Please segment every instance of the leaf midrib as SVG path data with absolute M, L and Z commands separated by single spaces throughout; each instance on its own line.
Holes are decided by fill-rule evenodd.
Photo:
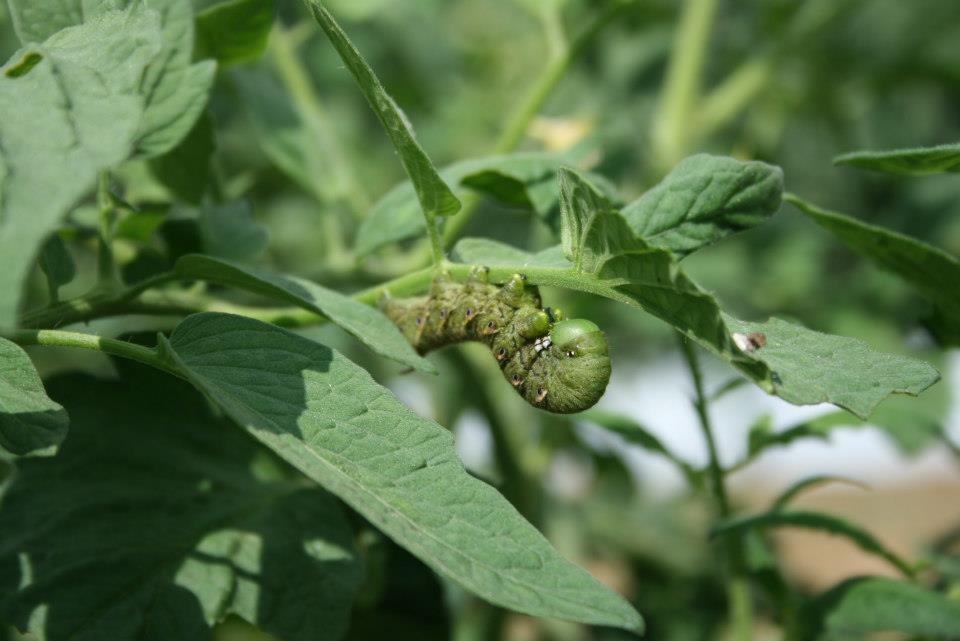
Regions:
M 540 586 L 503 574 L 498 570 L 465 554 L 457 548 L 448 544 L 425 530 L 405 513 L 400 511 L 373 493 L 323 457 L 306 441 L 302 439 L 306 451 L 325 468 L 337 476 L 347 481 L 347 485 L 358 488 L 362 494 L 371 498 L 392 514 L 398 516 L 414 530 L 433 541 L 440 547 L 466 560 L 469 564 L 485 569 L 503 580 L 525 588 L 540 596 Z M 234 402 L 262 419 L 277 431 L 275 433 L 296 437 L 276 424 L 276 423 L 242 401 L 233 394 L 225 391 L 218 385 L 210 383 L 210 379 L 194 371 L 174 349 L 175 358 L 185 367 L 187 378 L 206 382 L 209 386 L 219 391 Z M 561 601 L 608 617 L 612 614 L 622 621 L 627 622 L 621 616 L 561 595 L 556 597 Z M 425 554 L 429 563 L 439 565 L 449 577 L 461 577 L 458 573 L 451 570 L 446 564 L 429 554 Z M 335 452 L 330 452 L 330 458 L 335 459 L 343 458 Z M 468 585 L 476 585 L 462 578 L 457 579 Z M 407 543 L 419 546 L 413 538 Z M 282 457 L 286 452 L 278 451 Z M 248 430 L 253 426 L 244 425 Z

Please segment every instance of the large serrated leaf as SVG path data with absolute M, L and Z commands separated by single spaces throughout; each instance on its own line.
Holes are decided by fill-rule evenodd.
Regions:
M 68 209 L 93 186 L 97 173 L 129 156 L 144 106 L 136 85 L 145 68 L 160 49 L 160 28 L 154 12 L 109 12 L 82 25 L 61 30 L 44 45 L 33 45 L 17 53 L 0 72 L 0 137 L 3 141 L 0 165 L 0 249 L 5 268 L 0 273 L 0 327 L 13 327 L 19 302 L 21 285 L 39 247 Z
M 307 0 L 308 5 L 318 23 L 357 82 L 367 101 L 379 119 L 398 154 L 403 165 L 414 187 L 424 215 L 429 219 L 438 216 L 452 216 L 460 209 L 460 201 L 441 177 L 425 152 L 416 140 L 411 126 L 399 107 L 386 91 L 372 70 L 323 4 L 317 0 Z
M 851 338 L 824 334 L 774 318 L 764 323 L 745 322 L 726 316 L 726 323 L 731 329 L 744 335 L 763 334 L 766 344 L 752 353 L 753 357 L 767 365 L 774 374 L 775 393 L 790 402 L 797 404 L 828 402 L 845 409 L 862 418 L 867 418 L 879 403 L 892 394 L 918 395 L 939 380 L 940 374 L 932 365 L 918 359 L 875 351 L 864 342 Z
M 779 210 L 783 191 L 783 174 L 781 168 L 756 161 L 740 161 L 732 158 L 699 154 L 682 160 L 659 184 L 623 210 L 623 214 L 634 231 L 654 246 L 665 248 L 682 257 L 728 236 L 761 224 Z
M 187 278 L 202 280 L 239 288 L 299 306 L 326 317 L 347 331 L 375 352 L 410 367 L 430 373 L 436 373 L 436 369 L 430 362 L 418 355 L 394 324 L 380 312 L 349 297 L 304 279 L 276 274 L 203 255 L 187 255 L 178 260 L 175 268 L 177 273 Z
M 0 447 L 16 455 L 48 455 L 56 453 L 57 448 L 66 436 L 69 419 L 63 408 L 47 396 L 43 384 L 28 355 L 17 345 L 0 337 Z
M 213 417 L 205 400 L 190 387 L 166 375 L 123 364 L 124 379 L 112 382 L 76 375 L 53 379 L 49 391 L 71 410 L 72 430 L 56 458 L 23 460 L 0 505 L 0 617 L 43 640 L 82 639 L 210 639 L 210 627 L 232 612 L 282 639 L 338 639 L 344 634 L 363 572 L 340 503 L 324 491 L 304 485 L 302 478 L 226 421 Z
M 834 164 L 844 165 L 896 174 L 917 175 L 924 175 L 949 172 L 960 173 L 960 144 L 955 143 L 930 147 L 876 151 L 861 151 L 848 153 L 834 158 Z
M 913 238 L 882 227 L 871 225 L 842 214 L 822 209 L 789 193 L 786 200 L 819 225 L 830 232 L 850 248 L 904 279 L 935 305 L 936 313 L 932 328 L 944 344 L 960 344 L 960 295 L 960 260 L 938 248 Z
M 467 474 L 456 455 L 452 436 L 446 429 L 411 412 L 364 371 L 333 350 L 276 327 L 245 318 L 220 314 L 197 314 L 183 321 L 164 345 L 168 355 L 184 375 L 240 425 L 306 475 L 334 493 L 441 574 L 494 603 L 529 614 L 635 629 L 643 627 L 639 615 L 621 598 L 565 559 L 491 487 Z

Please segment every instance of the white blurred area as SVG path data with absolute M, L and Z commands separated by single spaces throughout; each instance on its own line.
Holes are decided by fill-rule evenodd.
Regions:
M 960 464 L 944 444 L 931 447 L 916 456 L 905 456 L 880 429 L 852 427 L 833 430 L 827 441 L 808 439 L 768 450 L 747 467 L 729 476 L 729 490 L 741 514 L 761 510 L 790 484 L 807 477 L 826 474 L 851 478 L 869 486 L 866 490 L 838 484 L 822 486 L 797 498 L 796 507 L 833 513 L 861 525 L 906 558 L 915 558 L 925 545 L 945 531 L 960 524 Z M 677 455 L 699 467 L 707 461 L 706 448 L 691 401 L 692 385 L 684 362 L 678 354 L 652 362 L 615 366 L 612 381 L 599 407 L 626 415 L 642 424 Z M 824 588 L 846 578 L 861 574 L 894 574 L 888 565 L 862 552 L 843 539 L 805 530 L 783 529 L 775 534 L 785 566 L 794 579 L 810 586 Z M 735 463 L 745 454 L 748 428 L 759 416 L 770 414 L 776 431 L 837 409 L 830 405 L 798 407 L 766 394 L 753 385 L 743 385 L 712 405 L 711 416 L 722 462 L 726 467 Z M 597 449 L 619 453 L 636 478 L 637 486 L 645 500 L 666 501 L 686 491 L 684 479 L 669 462 L 593 425 L 580 425 L 580 436 Z M 493 446 L 487 423 L 479 413 L 467 413 L 454 425 L 458 451 L 468 470 L 489 470 Z M 585 461 L 561 454 L 553 459 L 545 483 L 557 497 L 580 497 L 592 479 L 592 471 Z M 949 353 L 940 385 L 948 385 L 952 408 L 944 425 L 955 443 L 960 443 L 960 350 Z M 413 377 L 401 377 L 390 385 L 417 412 L 430 416 L 431 399 Z M 702 358 L 708 392 L 730 379 L 733 371 L 721 363 Z
M 733 491 L 772 496 L 795 480 L 817 474 L 842 475 L 856 479 L 874 488 L 945 479 L 960 479 L 960 467 L 945 446 L 933 446 L 914 458 L 903 455 L 882 431 L 865 427 L 836 429 L 827 441 L 808 439 L 767 451 L 747 467 L 730 477 Z M 638 366 L 615 367 L 611 382 L 599 407 L 629 416 L 646 427 L 679 456 L 701 467 L 708 457 L 698 421 L 690 402 L 692 387 L 685 363 L 677 356 Z M 728 467 L 744 456 L 749 425 L 764 414 L 771 415 L 777 431 L 837 409 L 830 404 L 798 407 L 767 394 L 754 386 L 744 385 L 711 405 L 711 416 L 722 463 Z M 652 498 L 668 498 L 686 490 L 683 478 L 669 462 L 597 427 L 583 424 L 580 432 L 587 442 L 601 449 L 619 452 L 635 475 L 642 493 Z M 477 413 L 467 413 L 455 426 L 458 451 L 468 468 L 482 469 L 489 463 L 493 445 L 484 419 Z M 955 442 L 960 442 L 960 351 L 951 352 L 941 385 L 951 385 L 952 409 L 945 424 Z M 396 380 L 390 385 L 406 403 L 425 416 L 430 414 L 430 399 L 410 377 Z M 707 390 L 716 388 L 731 377 L 732 371 L 721 364 L 704 361 Z

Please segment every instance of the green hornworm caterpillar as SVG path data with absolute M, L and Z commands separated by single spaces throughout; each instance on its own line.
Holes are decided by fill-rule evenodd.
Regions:
M 611 370 L 607 341 L 602 331 L 591 321 L 581 319 L 561 320 L 559 312 L 543 309 L 537 289 L 526 285 L 524 276 L 516 274 L 502 288 L 487 283 L 487 269 L 477 269 L 466 284 L 457 284 L 442 276 L 434 280 L 429 296 L 409 299 L 395 299 L 385 296 L 381 304 L 382 309 L 421 354 L 440 347 L 465 341 L 478 341 L 488 345 L 507 379 L 531 405 L 555 413 L 576 413 L 592 407 L 603 394 L 610 378 Z

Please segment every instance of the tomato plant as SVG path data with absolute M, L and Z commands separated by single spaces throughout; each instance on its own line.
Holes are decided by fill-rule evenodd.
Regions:
M 769 451 L 867 424 L 911 453 L 938 447 L 960 460 L 941 379 L 960 340 L 960 180 L 959 136 L 958 7 L 930 0 L 910 15 L 893 1 L 719 3 L 546 0 L 274 3 L 270 0 L 7 0 L 0 43 L 9 58 L 0 76 L 0 624 L 11 639 L 588 639 L 853 639 L 889 631 L 920 639 L 960 639 L 957 530 L 908 553 L 845 516 L 797 506 L 797 495 L 846 478 L 843 470 L 796 479 L 763 509 L 745 508 L 730 479 Z M 666 426 L 645 426 L 638 402 L 617 408 L 602 394 L 663 353 L 685 368 L 704 461 L 677 453 Z M 786 571 L 773 533 L 789 527 L 829 533 L 877 559 L 884 571 L 812 590 Z M 732 462 L 721 449 L 716 407 L 750 388 L 794 406 L 833 405 L 826 413 L 777 426 L 742 403 L 736 415 L 748 439 Z M 633 450 L 664 460 L 685 488 L 675 499 L 661 503 L 640 490 L 623 457 Z M 473 457 L 462 425 L 479 421 L 490 447 Z M 859 146 L 892 150 L 838 153 Z

